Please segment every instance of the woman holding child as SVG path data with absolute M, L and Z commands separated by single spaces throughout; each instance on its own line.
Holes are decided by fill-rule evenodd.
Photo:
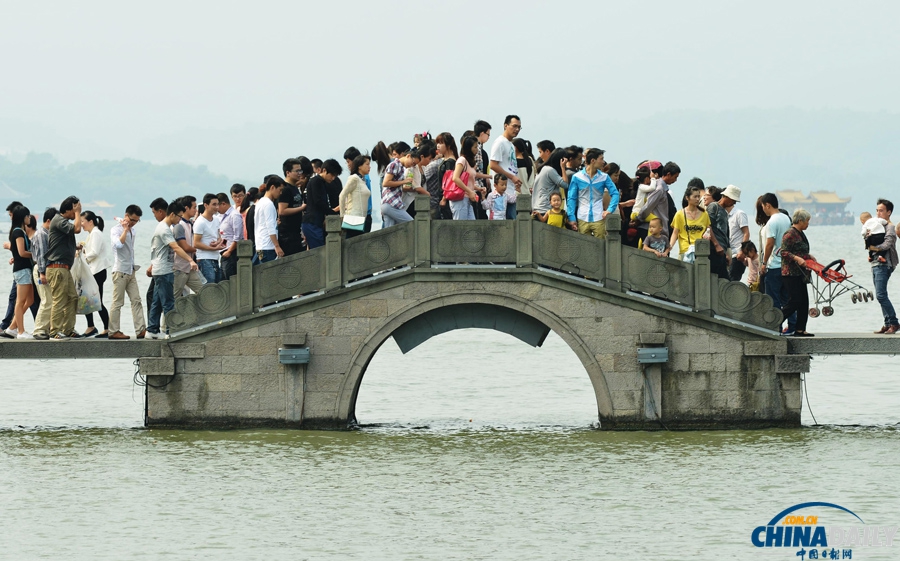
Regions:
M 532 194 L 532 209 L 534 213 L 538 213 L 542 215 L 551 209 L 551 194 L 560 193 L 561 201 L 565 202 L 565 190 L 567 186 L 567 175 L 562 172 L 567 162 L 564 149 L 558 148 L 553 151 L 548 159 L 540 169 L 534 184 Z

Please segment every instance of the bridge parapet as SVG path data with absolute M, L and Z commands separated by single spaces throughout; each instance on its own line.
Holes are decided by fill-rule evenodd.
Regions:
M 672 259 L 658 258 L 648 252 L 621 245 L 621 219 L 617 213 L 607 217 L 608 236 L 603 240 L 570 231 L 552 227 L 532 219 L 530 198 L 520 194 L 517 204 L 517 219 L 510 221 L 431 221 L 428 197 L 420 196 L 416 201 L 417 216 L 413 221 L 349 239 L 341 238 L 341 219 L 336 216 L 326 217 L 326 246 L 256 266 L 251 266 L 252 248 L 250 241 L 238 244 L 238 274 L 223 283 L 204 285 L 197 294 L 177 299 L 175 309 L 166 317 L 169 328 L 174 333 L 235 317 L 251 315 L 261 307 L 299 295 L 335 290 L 374 274 L 402 267 L 425 268 L 443 264 L 474 264 L 488 275 L 498 267 L 549 268 L 583 279 L 599 281 L 598 290 L 620 292 L 628 290 L 684 305 L 695 313 L 732 319 L 768 329 L 776 329 L 781 322 L 781 312 L 773 307 L 771 297 L 751 292 L 744 283 L 721 280 L 711 274 L 709 260 L 709 241 L 696 241 L 696 262 L 692 264 Z

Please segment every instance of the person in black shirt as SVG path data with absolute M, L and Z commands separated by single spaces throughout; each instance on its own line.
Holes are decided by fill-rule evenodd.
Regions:
M 259 197 L 259 187 L 251 187 L 248 191 L 244 199 L 241 204 L 240 211 L 244 217 L 244 221 L 246 233 L 246 237 L 249 241 L 254 242 L 254 253 L 255 251 L 255 220 L 254 222 L 255 203 Z
M 310 179 L 307 185 L 307 196 L 306 205 L 302 219 L 302 230 L 308 248 L 312 249 L 323 246 L 325 242 L 324 222 L 327 215 L 336 214 L 335 209 L 337 205 L 332 206 L 330 200 L 330 194 L 333 190 L 332 183 L 337 185 L 336 201 L 339 196 L 340 184 L 336 180 L 343 170 L 339 163 L 333 159 L 329 159 L 322 163 L 322 173 Z
M 439 204 L 439 216 L 432 217 L 436 219 L 452 220 L 452 214 L 449 203 L 443 196 L 443 180 L 447 172 L 450 172 L 451 178 L 459 156 L 456 142 L 452 135 L 448 132 L 442 132 L 436 138 L 436 150 L 439 156 L 442 160 L 439 165 L 437 174 L 441 189 Z
M 341 180 L 336 176 L 330 183 L 328 183 L 326 188 L 328 199 L 329 208 L 330 210 L 326 215 L 332 215 L 339 214 L 340 206 L 340 192 L 342 191 L 343 187 Z
M 13 209 L 11 214 L 12 220 L 8 243 L 3 246 L 12 253 L 13 275 L 17 288 L 16 303 L 14 309 L 14 318 L 9 329 L 6 333 L 17 338 L 26 339 L 32 339 L 32 335 L 24 331 L 24 311 L 34 303 L 34 293 L 32 275 L 32 256 L 29 236 L 27 230 L 33 235 L 35 224 L 28 208 L 21 205 Z
M 81 203 L 77 197 L 69 196 L 61 203 L 58 214 L 51 220 L 46 258 L 48 263 L 46 274 L 52 300 L 50 335 L 52 339 L 62 340 L 81 336 L 74 331 L 78 296 L 70 269 L 74 261 L 76 248 L 75 235 L 81 233 Z
M 12 335 L 6 333 L 6 329 L 9 328 L 13 320 L 17 296 L 17 290 L 15 281 L 13 281 L 9 295 L 8 306 L 5 316 L 0 321 L 0 337 L 7 338 L 12 338 Z M 23 205 L 18 201 L 12 201 L 6 208 L 9 217 L 12 218 L 12 214 L 15 208 Z M 36 318 L 40 303 L 40 298 L 37 297 L 31 307 L 32 316 Z
M 301 234 L 302 214 L 306 207 L 305 197 L 302 191 L 313 174 L 312 167 L 308 160 L 297 158 L 290 158 L 283 163 L 283 171 L 286 184 L 278 201 L 278 209 L 279 223 L 278 232 L 279 244 L 282 248 L 286 256 L 301 252 L 304 248 L 303 239 Z

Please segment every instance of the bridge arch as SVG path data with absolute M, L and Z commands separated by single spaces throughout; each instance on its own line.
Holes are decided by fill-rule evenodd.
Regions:
M 492 329 L 507 333 L 533 346 L 541 346 L 552 329 L 574 352 L 587 372 L 593 387 L 600 419 L 612 417 L 612 399 L 605 376 L 596 358 L 582 339 L 552 312 L 528 300 L 513 295 L 496 292 L 481 292 L 465 291 L 448 296 L 439 296 L 415 303 L 399 311 L 368 336 L 351 358 L 351 365 L 338 396 L 338 411 L 342 419 L 355 420 L 356 404 L 360 387 L 366 371 L 372 359 L 385 341 L 393 336 L 404 354 L 434 336 L 453 330 L 471 327 Z

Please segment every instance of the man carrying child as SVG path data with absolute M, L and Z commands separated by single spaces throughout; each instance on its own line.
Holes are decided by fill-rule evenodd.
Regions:
M 863 225 L 862 234 L 866 248 L 883 245 L 885 241 L 885 228 L 889 223 L 885 220 L 878 217 L 874 217 L 868 212 L 864 212 L 860 214 L 860 221 Z M 885 263 L 887 254 L 886 250 L 876 251 L 869 250 L 868 262 L 876 262 Z

